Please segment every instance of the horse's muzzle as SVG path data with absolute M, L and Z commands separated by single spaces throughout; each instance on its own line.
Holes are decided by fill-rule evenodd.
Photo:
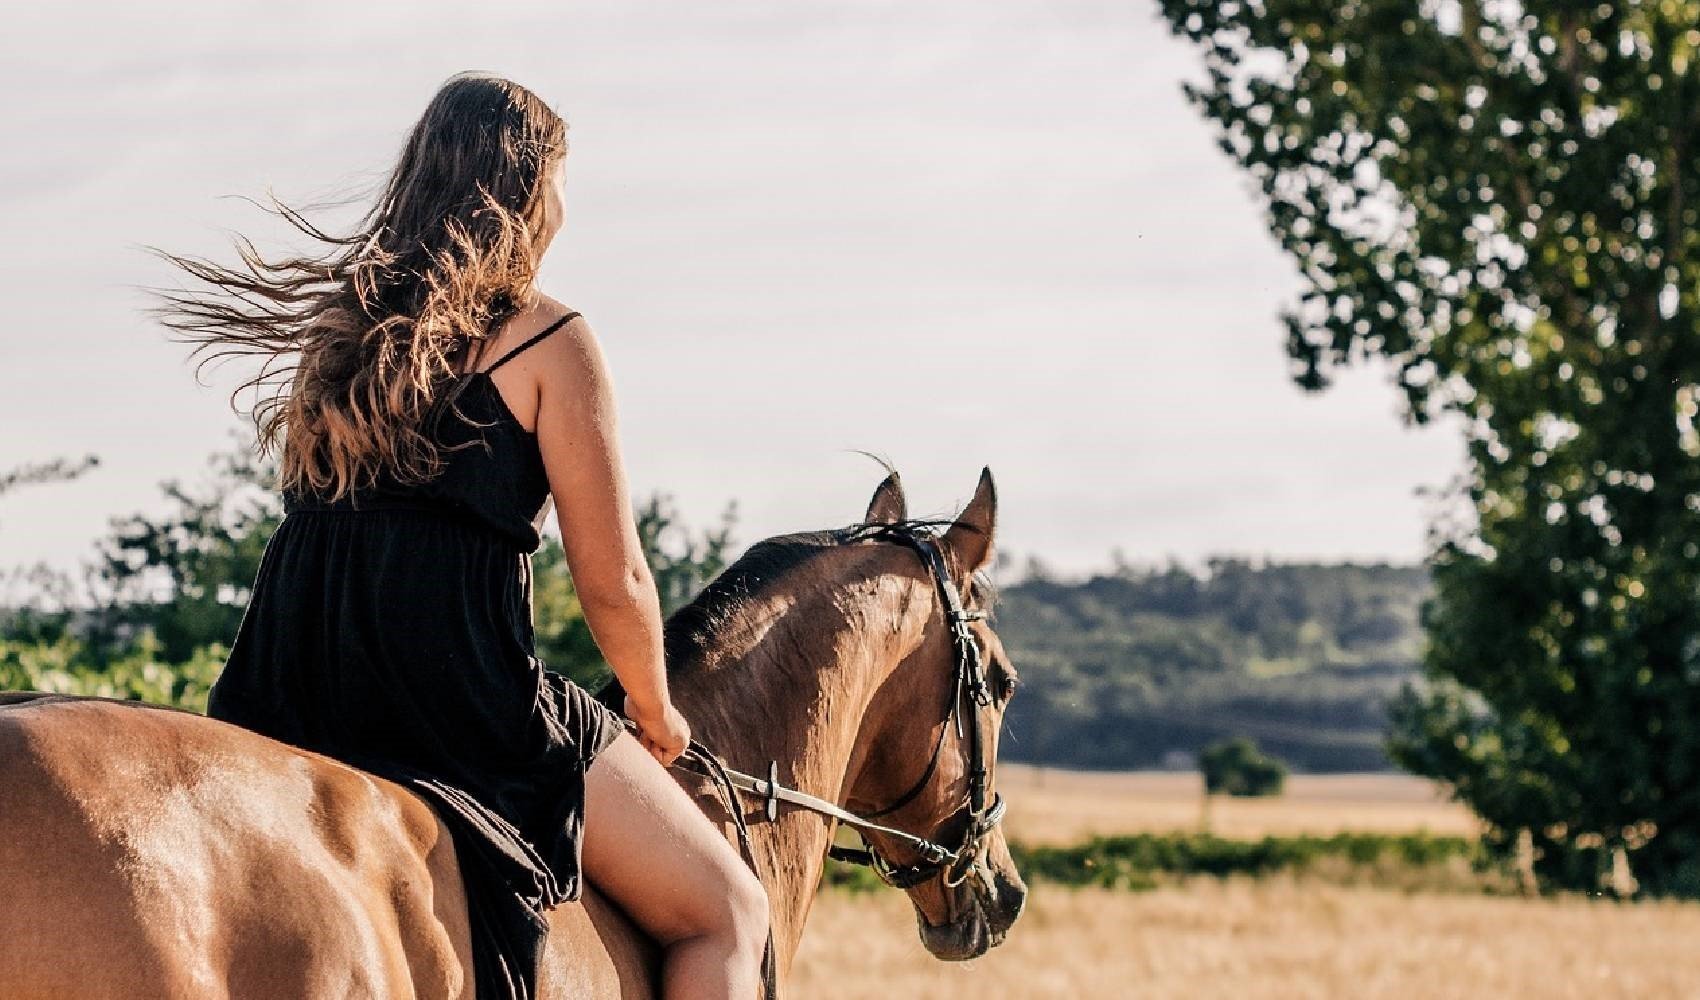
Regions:
M 959 883 L 946 889 L 954 919 L 933 926 L 917 909 L 919 935 L 928 952 L 940 960 L 961 961 L 979 957 L 1002 942 L 1025 906 L 1027 889 L 1012 867 L 994 866 L 982 858 L 976 862 L 974 871 Z

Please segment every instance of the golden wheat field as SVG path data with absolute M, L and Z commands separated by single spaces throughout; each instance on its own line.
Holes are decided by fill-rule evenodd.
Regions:
M 1010 998 L 1145 997 L 1156 998 L 1683 998 L 1700 996 L 1700 905 L 1657 903 L 1625 904 L 1577 899 L 1553 901 L 1456 894 L 1406 894 L 1390 890 L 1309 884 L 1286 878 L 1219 880 L 1199 878 L 1143 893 L 1037 885 L 1024 914 L 1003 946 L 972 962 L 944 964 L 926 955 L 915 934 L 910 908 L 897 893 L 826 893 L 816 902 L 791 980 L 791 996 L 815 998 Z
M 1700 997 L 1700 903 L 1621 903 L 1577 897 L 1541 899 L 1342 885 L 1285 875 L 1260 879 L 1195 877 L 1143 893 L 1035 884 L 1026 911 L 1003 946 L 973 962 L 944 964 L 926 955 L 915 934 L 913 913 L 899 893 L 825 892 L 816 903 L 791 978 L 791 996 L 815 998 L 1012 998 L 1136 997 L 1167 998 L 1497 998 Z M 1096 775 L 1005 767 L 998 786 L 1010 801 L 1010 833 L 1019 840 L 1065 842 L 1087 834 L 1198 828 L 1201 808 L 1196 775 L 1155 774 Z M 1357 776 L 1294 776 L 1281 799 L 1214 802 L 1210 828 L 1226 836 L 1351 830 L 1472 832 L 1472 818 L 1418 778 Z
M 1072 843 L 1093 834 L 1199 829 L 1203 823 L 1220 836 L 1241 838 L 1308 833 L 1322 835 L 1345 831 L 1402 833 L 1423 830 L 1436 834 L 1475 835 L 1479 824 L 1464 806 L 1448 802 L 1438 786 L 1424 779 L 1396 774 L 1290 775 L 1280 797 L 1243 799 L 1215 796 L 1206 804 L 1200 775 L 1190 772 L 1090 773 L 1005 764 L 998 768 L 997 785 L 1009 804 L 1005 823 L 1009 837 L 1029 843 Z

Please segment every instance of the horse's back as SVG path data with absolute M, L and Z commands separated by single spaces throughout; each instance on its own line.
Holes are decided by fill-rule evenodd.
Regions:
M 334 761 L 192 713 L 103 699 L 0 692 L 0 978 L 6 998 L 257 998 L 372 997 L 471 998 L 470 934 L 452 838 L 424 801 L 393 783 Z M 582 900 L 554 909 L 537 990 L 540 999 L 653 995 L 655 949 L 619 911 L 587 886 Z
M 0 976 L 8 997 L 167 997 L 470 996 L 463 954 L 467 933 L 451 841 L 425 804 L 361 772 L 198 715 L 100 699 L 10 696 L 0 702 Z

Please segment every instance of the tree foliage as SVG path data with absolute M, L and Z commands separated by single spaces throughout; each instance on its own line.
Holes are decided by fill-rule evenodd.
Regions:
M 164 515 L 135 514 L 113 520 L 110 534 L 98 543 L 96 572 L 101 610 L 96 640 L 123 648 L 133 637 L 147 633 L 167 662 L 186 662 L 211 643 L 231 643 L 241 619 L 266 545 L 283 515 L 276 495 L 274 469 L 254 462 L 245 449 L 234 449 L 210 458 L 211 477 L 195 488 L 173 479 L 160 485 L 169 506 Z
M 22 486 L 73 480 L 99 464 L 96 456 L 88 455 L 77 461 L 61 458 L 39 463 L 28 464 L 0 471 L 0 497 Z
M 1506 852 L 1526 830 L 1548 884 L 1591 889 L 1615 850 L 1625 851 L 1644 890 L 1700 894 L 1700 469 L 1700 276 L 1695 251 L 1700 182 L 1694 143 L 1700 108 L 1700 4 L 1686 0 L 1596 3 L 1423 0 L 1161 0 L 1164 17 L 1201 50 L 1207 78 L 1186 93 L 1221 129 L 1221 146 L 1260 184 L 1272 233 L 1297 264 L 1305 287 L 1284 318 L 1294 377 L 1307 388 L 1326 386 L 1328 368 L 1373 355 L 1392 361 L 1412 421 L 1450 409 L 1462 417 L 1470 461 L 1459 491 L 1471 514 L 1432 534 L 1436 596 L 1425 612 L 1429 684 L 1406 692 L 1395 707 L 1394 755 L 1410 769 L 1447 780 L 1490 823 L 1490 844 Z
M 100 655 L 87 642 L 70 633 L 62 633 L 51 642 L 21 638 L 0 638 L 0 690 L 27 690 L 143 701 L 204 712 L 208 694 L 228 650 L 218 642 L 198 649 L 182 662 L 170 662 L 160 655 L 159 644 L 146 634 L 118 655 Z
M 671 496 L 657 491 L 638 505 L 635 512 L 636 526 L 665 616 L 685 604 L 728 565 L 737 508 L 734 501 L 725 508 L 719 526 L 697 533 L 688 528 L 678 514 Z M 563 547 L 555 536 L 547 536 L 533 558 L 534 629 L 538 654 L 549 666 L 593 690 L 612 675 L 592 636 L 573 586 Z

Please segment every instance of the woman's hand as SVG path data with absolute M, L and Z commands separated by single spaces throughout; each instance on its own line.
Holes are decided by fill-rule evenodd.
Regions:
M 661 712 L 653 714 L 639 712 L 629 693 L 625 699 L 625 713 L 638 725 L 638 739 L 663 766 L 670 766 L 686 747 L 691 739 L 690 725 L 669 701 Z

